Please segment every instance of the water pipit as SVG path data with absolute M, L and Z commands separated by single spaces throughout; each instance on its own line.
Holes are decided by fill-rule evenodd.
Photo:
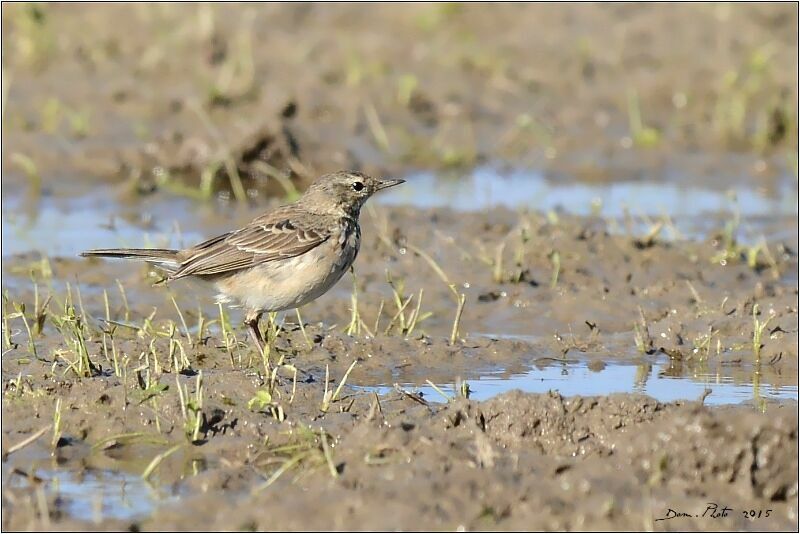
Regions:
M 353 264 L 359 250 L 361 234 L 359 223 L 360 210 L 368 198 L 378 191 L 405 182 L 398 179 L 380 180 L 356 171 L 343 171 L 325 175 L 316 180 L 296 202 L 282 206 L 258 217 L 240 229 L 223 234 L 183 250 L 161 249 L 101 249 L 85 251 L 81 255 L 143 260 L 163 270 L 166 282 L 192 276 L 214 283 L 219 292 L 218 300 L 246 309 L 245 323 L 253 340 L 260 350 L 264 351 L 264 343 L 258 324 L 263 313 L 297 308 L 317 298 L 329 290 Z

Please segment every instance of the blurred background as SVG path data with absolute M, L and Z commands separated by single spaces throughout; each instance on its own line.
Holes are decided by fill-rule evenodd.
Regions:
M 482 209 L 496 205 L 619 216 L 632 207 L 648 215 L 668 214 L 685 233 L 705 231 L 703 221 L 723 210 L 738 209 L 744 217 L 797 213 L 797 6 L 789 4 L 426 4 L 395 5 L 307 4 L 104 4 L 3 4 L 3 145 L 2 158 L 3 256 L 37 250 L 70 256 L 85 247 L 141 243 L 145 233 L 174 241 L 177 225 L 194 239 L 217 229 L 213 216 L 290 199 L 318 174 L 346 167 L 410 178 L 409 184 L 381 200 L 388 203 Z

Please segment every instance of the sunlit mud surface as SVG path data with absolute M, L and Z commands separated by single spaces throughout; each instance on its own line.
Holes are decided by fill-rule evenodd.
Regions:
M 349 275 L 325 297 L 303 309 L 304 335 L 293 313 L 277 315 L 275 346 L 267 363 L 246 344 L 237 310 L 231 311 L 227 348 L 210 288 L 191 282 L 156 288 L 146 266 L 75 259 L 74 250 L 104 244 L 180 243 L 246 220 L 251 212 L 210 210 L 206 233 L 192 211 L 169 218 L 154 201 L 152 223 L 99 223 L 109 214 L 100 210 L 95 226 L 75 235 L 64 225 L 46 229 L 47 215 L 35 222 L 41 235 L 62 233 L 63 255 L 13 251 L 4 257 L 4 278 L 11 349 L 4 354 L 4 438 L 10 447 L 45 428 L 34 443 L 8 455 L 3 474 L 16 525 L 41 526 L 43 512 L 52 524 L 106 528 L 183 528 L 201 519 L 210 528 L 273 528 L 273 522 L 247 510 L 273 510 L 282 528 L 415 527 L 406 515 L 426 502 L 411 489 L 427 479 L 440 505 L 421 521 L 444 528 L 579 528 L 587 524 L 638 528 L 678 505 L 691 510 L 717 498 L 738 510 L 770 506 L 773 512 L 759 523 L 780 528 L 792 524 L 795 483 L 782 468 L 765 474 L 760 471 L 795 461 L 797 388 L 797 241 L 787 216 L 751 213 L 794 237 L 768 241 L 751 268 L 745 256 L 727 257 L 720 236 L 694 241 L 659 233 L 629 234 L 600 216 L 578 216 L 493 208 L 490 212 L 390 206 L 380 202 L 364 214 L 364 245 L 357 264 L 355 290 Z M 54 327 L 68 294 L 87 320 L 83 330 L 92 367 L 78 379 L 75 331 Z M 38 303 L 53 295 L 33 357 L 23 321 L 13 315 L 14 303 L 24 302 L 33 322 Z M 332 503 L 325 523 L 287 512 L 307 499 Z M 524 487 L 525 473 L 538 473 L 554 486 L 544 495 Z M 464 518 L 461 488 L 471 488 L 484 504 Z M 467 298 L 454 343 L 449 343 L 458 304 L 448 283 Z M 743 515 L 720 521 L 719 528 L 751 528 Z M 677 479 L 703 491 L 697 498 L 671 488 Z M 365 511 L 381 502 L 395 502 L 380 518 Z M 579 506 L 561 501 L 576 492 L 583 496 Z M 53 432 L 55 413 L 60 413 L 58 440 Z M 751 463 L 771 457 L 751 475 Z M 499 420 L 509 421 L 489 432 L 486 425 Z M 762 332 L 757 356 L 752 337 Z M 339 388 L 325 411 L 325 397 Z
M 234 6 L 225 18 L 218 7 L 114 6 L 82 14 L 62 6 L 3 8 L 4 82 L 2 211 L 2 472 L 4 529 L 193 530 L 797 530 L 798 275 L 796 66 L 796 6 L 690 6 L 666 10 L 644 5 L 498 7 L 493 19 L 470 7 L 417 4 L 402 12 L 378 5 L 368 14 L 353 6 Z M 183 247 L 236 227 L 269 208 L 295 198 L 314 175 L 345 166 L 408 179 L 406 185 L 375 196 L 362 212 L 363 243 L 354 270 L 318 301 L 264 321 L 271 349 L 260 355 L 247 342 L 240 310 L 217 307 L 213 289 L 191 280 L 155 287 L 158 276 L 143 264 L 82 259 L 76 254 L 92 247 Z M 522 39 L 542 54 L 536 61 L 514 44 Z M 109 19 L 131 24 L 124 37 Z M 304 27 L 303 40 L 285 29 Z M 334 37 L 354 29 L 348 43 Z M 714 47 L 704 38 L 716 27 Z

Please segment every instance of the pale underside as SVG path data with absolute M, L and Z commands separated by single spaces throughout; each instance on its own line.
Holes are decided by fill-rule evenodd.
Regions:
M 267 312 L 280 311 L 299 307 L 317 298 L 329 290 L 351 266 L 358 252 L 359 242 L 358 232 L 350 232 L 346 240 L 344 232 L 339 235 L 339 239 L 329 239 L 303 254 L 291 258 L 268 261 L 219 279 L 213 281 L 219 292 L 218 300 L 230 305 L 241 306 L 252 312 Z

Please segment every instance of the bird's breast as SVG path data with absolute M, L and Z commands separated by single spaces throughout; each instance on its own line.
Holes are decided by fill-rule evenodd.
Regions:
M 301 255 L 283 260 L 270 261 L 222 280 L 217 284 L 222 294 L 230 300 L 237 301 L 247 308 L 262 311 L 277 311 L 298 307 L 317 298 L 329 290 L 348 270 L 356 258 L 360 245 L 361 235 L 359 225 L 344 220 L 329 240 Z

